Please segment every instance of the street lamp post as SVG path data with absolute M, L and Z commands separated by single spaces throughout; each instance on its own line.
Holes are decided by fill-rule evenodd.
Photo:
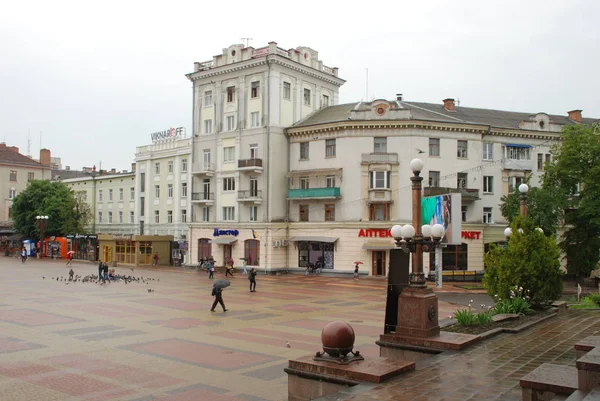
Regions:
M 92 186 L 93 190 L 93 195 L 92 197 L 93 199 L 92 204 L 93 202 L 92 209 L 92 233 L 95 234 L 96 232 L 96 181 L 95 179 L 97 175 L 96 166 L 94 165 L 91 173 L 90 174 L 92 178 L 93 184 Z
M 43 248 L 43 240 L 45 235 L 45 231 L 47 227 L 49 217 L 45 215 L 40 216 L 39 214 L 37 217 L 36 215 L 36 220 L 40 233 L 40 259 L 43 258 L 44 251 Z
M 523 183 L 518 187 L 520 194 L 520 214 L 523 218 L 527 216 L 527 194 L 529 190 L 529 189 L 528 185 Z

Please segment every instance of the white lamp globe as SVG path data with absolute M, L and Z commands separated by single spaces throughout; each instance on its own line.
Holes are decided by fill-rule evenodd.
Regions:
M 518 231 L 520 234 L 524 234 L 524 230 L 521 228 L 519 228 Z
M 440 238 L 444 236 L 445 230 L 444 226 L 440 224 L 434 224 L 432 228 L 432 236 L 435 238 Z
M 414 236 L 416 231 L 414 227 L 412 225 L 408 224 L 402 227 L 402 236 L 403 238 L 412 239 Z
M 426 238 L 428 238 L 432 236 L 432 226 L 426 224 L 422 226 L 422 235 Z
M 36 219 L 38 219 L 38 220 L 42 218 L 42 217 L 38 215 L 37 217 L 36 215 Z
M 394 225 L 391 229 L 391 234 L 393 238 L 402 238 L 402 226 L 400 225 Z
M 534 229 L 542 234 L 544 234 L 544 232 L 542 228 L 538 227 L 536 227 L 538 228 Z
M 49 217 L 47 216 L 43 216 L 44 219 L 49 219 Z
M 504 234 L 506 238 L 509 238 L 512 234 L 512 229 L 509 227 L 508 227 L 504 230 Z
M 409 165 L 412 171 L 416 173 L 421 171 L 423 168 L 424 164 L 422 160 L 417 158 L 416 158 L 412 160 L 411 161 Z
M 518 187 L 520 193 L 525 194 L 528 192 L 529 188 L 527 184 L 523 184 L 519 185 L 519 189 Z

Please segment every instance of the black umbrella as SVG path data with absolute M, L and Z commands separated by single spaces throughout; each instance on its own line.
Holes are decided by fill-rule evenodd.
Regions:
M 231 285 L 230 281 L 225 279 L 218 279 L 213 283 L 213 287 L 218 288 L 225 288 Z

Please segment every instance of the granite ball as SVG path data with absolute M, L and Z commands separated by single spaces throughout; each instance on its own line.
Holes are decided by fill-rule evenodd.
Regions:
M 336 357 L 340 356 L 343 357 L 350 352 L 353 348 L 355 340 L 355 334 L 351 325 L 343 321 L 334 321 L 327 324 L 323 329 L 321 334 L 321 338 L 324 351 L 330 355 Z

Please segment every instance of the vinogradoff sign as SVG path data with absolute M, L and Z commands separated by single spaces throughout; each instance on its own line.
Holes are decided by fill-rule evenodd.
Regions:
M 152 141 L 157 141 L 167 139 L 173 139 L 185 134 L 185 128 L 183 127 L 179 127 L 177 128 L 171 128 L 167 130 L 163 131 L 156 132 L 151 134 Z

